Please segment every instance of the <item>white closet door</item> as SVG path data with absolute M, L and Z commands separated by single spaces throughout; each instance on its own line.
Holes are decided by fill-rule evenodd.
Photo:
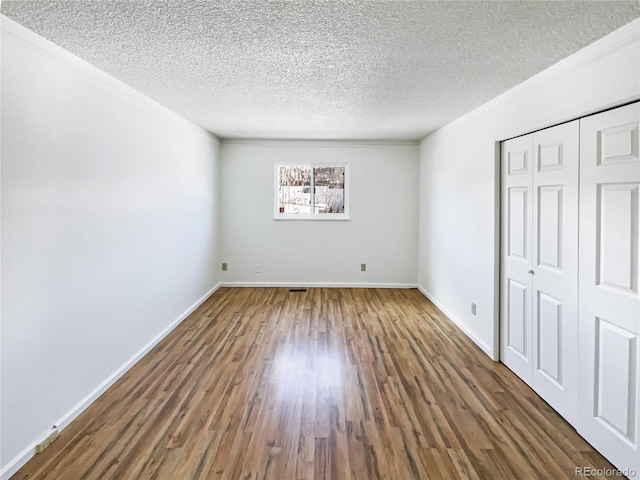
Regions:
M 502 240 L 501 303 L 501 361 L 526 382 L 531 384 L 532 376 L 533 349 L 531 320 L 532 310 L 532 276 L 529 272 L 531 268 L 533 251 L 531 222 L 533 209 L 532 189 L 533 147 L 533 135 L 528 135 L 507 141 L 502 144 L 501 170 L 502 184 L 501 234 Z
M 577 317 L 578 217 L 578 164 L 579 122 L 575 121 L 504 142 L 502 148 L 502 252 L 501 299 L 501 360 L 572 424 L 576 423 L 577 397 L 578 334 Z
M 577 372 L 578 326 L 577 322 L 578 270 L 578 198 L 579 122 L 575 121 L 537 132 L 533 135 L 534 147 L 533 192 L 533 281 L 532 285 L 533 389 L 568 421 L 575 425 L 577 417 Z
M 631 468 L 640 473 L 640 459 L 638 446 L 639 346 L 640 323 L 639 270 L 639 230 L 640 216 L 639 193 L 640 186 L 639 129 L 640 107 L 638 103 L 581 119 L 581 134 L 579 290 L 580 303 L 579 320 L 580 406 L 578 431 L 619 469 Z

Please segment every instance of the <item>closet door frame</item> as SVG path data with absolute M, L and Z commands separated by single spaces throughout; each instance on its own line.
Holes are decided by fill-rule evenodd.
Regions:
M 495 141 L 495 216 L 496 220 L 495 237 L 495 291 L 494 342 L 496 346 L 492 357 L 494 361 L 503 361 L 502 321 L 503 317 L 503 280 L 504 218 L 502 208 L 504 196 L 503 143 L 516 138 L 532 135 L 551 126 L 537 130 L 532 130 L 531 133 Z M 614 460 L 620 469 L 632 468 L 636 474 L 640 473 L 640 360 L 637 359 L 635 365 L 636 380 L 634 384 L 636 403 L 634 417 L 635 427 L 631 427 L 637 437 L 637 453 L 632 457 L 607 454 L 610 460 Z M 595 439 L 601 436 L 584 418 L 594 412 L 594 402 L 590 401 L 583 405 L 579 399 L 579 406 L 574 426 L 579 434 L 602 452 L 607 451 L 606 444 L 614 439 L 603 439 L 594 442 L 590 437 Z M 582 115 L 577 115 L 574 120 L 560 123 L 581 122 L 588 118 L 633 105 L 640 109 L 640 100 L 636 98 L 611 107 L 596 111 L 586 112 Z M 578 365 L 577 384 L 579 397 L 592 396 L 594 388 L 593 381 L 585 382 L 584 374 Z M 582 337 L 578 337 L 578 361 L 594 362 L 593 354 L 586 353 L 582 345 Z M 582 237 L 583 207 L 579 206 L 578 216 L 580 227 L 578 233 L 579 243 Z M 586 295 L 584 289 L 580 286 L 583 281 L 581 269 L 576 283 L 579 295 Z M 583 202 L 582 181 L 579 174 L 578 179 L 578 190 L 579 202 Z M 578 334 L 583 322 L 583 310 L 578 310 Z M 633 343 L 633 350 L 640 359 L 640 341 Z M 632 183 L 638 181 L 635 176 L 622 183 Z M 581 125 L 579 143 L 582 150 L 582 127 Z M 594 327 L 590 326 L 589 335 L 593 336 Z M 580 253 L 579 266 L 583 264 L 582 253 Z M 582 153 L 579 157 L 579 169 L 582 162 Z M 640 282 L 640 272 L 638 272 L 636 282 Z M 637 249 L 640 253 L 640 244 Z

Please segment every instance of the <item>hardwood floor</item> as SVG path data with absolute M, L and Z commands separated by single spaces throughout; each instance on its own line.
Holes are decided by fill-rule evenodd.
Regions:
M 552 479 L 575 478 L 575 467 L 614 468 L 505 366 L 493 362 L 416 290 L 314 288 L 302 293 L 282 288 L 221 288 L 68 427 L 54 444 L 33 459 L 12 478 L 29 479 L 273 479 Z

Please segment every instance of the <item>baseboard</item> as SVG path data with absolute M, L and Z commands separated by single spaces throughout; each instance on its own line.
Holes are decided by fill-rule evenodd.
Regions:
M 420 292 L 426 297 L 448 318 L 466 335 L 480 348 L 491 358 L 493 359 L 493 353 L 491 348 L 484 342 L 477 337 L 473 332 L 469 330 L 467 326 L 453 315 L 441 303 L 422 287 L 418 285 L 417 287 Z
M 219 283 L 193 304 L 181 315 L 155 337 L 131 358 L 64 415 L 55 423 L 60 432 L 85 410 L 99 397 L 173 330 L 197 308 L 209 298 L 222 285 Z M 0 470 L 0 480 L 7 480 L 28 462 L 36 453 L 36 446 L 45 438 L 49 435 L 50 429 L 41 435 L 30 445 L 26 448 L 5 466 Z
M 418 288 L 417 284 L 385 283 L 342 283 L 320 282 L 221 282 L 220 287 L 275 287 L 298 288 L 302 287 L 311 288 L 377 288 L 402 289 Z

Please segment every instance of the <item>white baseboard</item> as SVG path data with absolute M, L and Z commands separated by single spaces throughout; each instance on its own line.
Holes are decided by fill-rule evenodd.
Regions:
M 129 370 L 142 358 L 217 290 L 222 285 L 219 283 L 205 294 L 192 305 L 181 315 L 154 338 L 117 370 L 100 384 L 91 392 L 77 404 L 58 420 L 55 424 L 60 432 L 76 418 L 110 387 Z M 33 457 L 36 453 L 36 446 L 50 434 L 51 430 L 48 430 L 41 435 L 19 454 L 4 466 L 0 472 L 0 480 L 7 480 L 13 475 Z
M 484 342 L 480 339 L 462 322 L 453 315 L 436 299 L 422 287 L 418 285 L 417 287 L 420 292 L 426 297 L 440 310 L 466 335 L 480 348 L 491 358 L 493 359 L 493 353 L 491 348 Z
M 408 289 L 419 287 L 415 284 L 385 283 L 347 283 L 315 282 L 221 282 L 220 287 L 275 287 L 298 288 L 384 288 Z

